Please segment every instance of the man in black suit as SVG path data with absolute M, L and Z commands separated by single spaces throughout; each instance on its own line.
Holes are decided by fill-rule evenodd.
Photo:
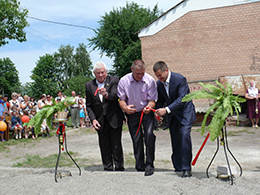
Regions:
M 98 131 L 99 143 L 103 165 L 105 171 L 114 171 L 113 164 L 115 165 L 115 171 L 124 171 L 123 153 L 121 141 L 122 132 L 122 128 L 124 116 L 122 111 L 119 106 L 117 93 L 118 77 L 107 76 L 107 72 L 106 65 L 102 62 L 97 62 L 94 66 L 94 74 L 96 78 L 90 81 L 86 85 L 86 108 L 88 112 L 89 117 L 92 123 L 94 128 Z
M 182 177 L 189 177 L 192 175 L 191 172 L 192 148 L 190 135 L 192 124 L 196 119 L 195 109 L 192 101 L 188 102 L 181 102 L 183 97 L 190 92 L 188 84 L 185 77 L 177 73 L 170 72 L 165 62 L 159 61 L 154 64 L 153 70 L 156 76 L 159 80 L 157 81 L 158 99 L 156 105 L 156 114 L 163 117 L 166 113 L 169 114 L 168 119 L 170 130 L 171 139 L 172 147 L 172 162 L 176 172 L 183 172 Z M 163 108 L 165 101 L 167 107 Z

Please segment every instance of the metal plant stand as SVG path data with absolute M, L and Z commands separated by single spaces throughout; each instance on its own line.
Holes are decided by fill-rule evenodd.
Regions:
M 227 154 L 227 150 L 226 152 L 227 149 L 229 153 L 235 161 L 239 167 L 240 169 L 240 178 L 242 175 L 242 168 L 241 166 L 232 153 L 229 148 L 227 138 L 226 126 L 225 124 L 221 130 L 221 142 L 223 146 L 226 159 L 230 175 L 231 185 L 233 185 L 233 176 L 229 162 Z M 208 166 L 206 170 L 206 174 L 209 179 L 208 171 L 210 167 L 218 152 L 219 148 L 219 138 L 217 138 L 217 148 Z
M 69 153 L 67 149 L 66 136 L 66 134 L 65 129 L 63 132 L 63 126 L 62 122 L 64 122 L 68 120 L 66 119 L 57 119 L 52 122 L 57 123 L 59 123 L 59 128 L 57 132 L 58 134 L 59 151 L 59 152 L 56 164 L 55 171 L 55 182 L 59 182 L 57 180 L 57 170 L 58 166 L 61 153 L 61 150 L 64 150 L 63 146 L 64 144 L 65 150 L 66 152 L 73 162 L 77 167 L 79 170 L 79 175 L 81 175 L 81 170 L 77 163 L 75 161 Z M 63 144 L 63 140 L 64 138 L 64 142 Z M 61 174 L 60 177 L 61 178 L 62 178 Z M 71 174 L 70 175 L 71 177 Z

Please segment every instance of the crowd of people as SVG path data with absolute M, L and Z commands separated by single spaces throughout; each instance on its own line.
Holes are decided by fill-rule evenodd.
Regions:
M 15 139 L 29 138 L 30 133 L 34 140 L 36 136 L 34 131 L 34 127 L 26 127 L 25 122 L 21 121 L 23 116 L 28 116 L 30 119 L 35 116 L 37 112 L 41 110 L 45 105 L 52 105 L 53 103 L 52 101 L 53 97 L 49 94 L 43 94 L 39 97 L 38 101 L 33 97 L 29 97 L 27 94 L 22 97 L 20 93 L 13 92 L 10 101 L 8 94 L 0 95 L 0 120 L 6 121 L 6 117 L 11 116 L 10 125 L 8 122 L 7 124 L 12 132 L 13 130 L 13 135 Z M 75 113 L 71 113 L 72 124 L 74 128 L 85 127 L 90 127 L 90 121 L 86 109 L 85 102 L 85 98 L 81 97 L 81 93 L 79 92 L 76 97 L 75 96 L 75 91 L 73 91 L 72 96 L 75 97 L 75 102 L 77 102 L 73 106 L 77 107 L 80 112 Z M 45 119 L 41 126 L 42 137 L 45 137 L 45 133 L 50 138 L 50 129 L 47 124 Z M 67 97 L 59 91 L 55 100 L 57 104 L 60 101 L 65 99 Z M 5 141 L 3 135 L 4 131 L 0 131 L 1 137 L 1 141 Z M 68 108 L 72 110 L 73 108 Z M 74 116 L 77 114 L 79 116 Z

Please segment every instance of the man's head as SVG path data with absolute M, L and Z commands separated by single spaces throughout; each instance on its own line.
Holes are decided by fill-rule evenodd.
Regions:
M 255 87 L 255 83 L 252 79 L 250 82 L 250 87 L 254 87 L 253 88 Z
M 94 70 L 93 72 L 96 78 L 99 83 L 103 83 L 105 80 L 107 76 L 107 69 L 105 63 L 101 62 L 97 62 L 94 66 Z
M 75 97 L 76 95 L 75 91 L 72 91 L 71 93 L 72 97 Z
M 142 80 L 143 77 L 145 73 L 145 68 L 146 66 L 143 60 L 138 59 L 136 60 L 132 63 L 131 69 L 133 76 L 136 81 L 138 81 Z
M 155 74 L 158 79 L 162 82 L 165 82 L 167 80 L 169 72 L 168 67 L 165 62 L 161 61 L 159 61 L 155 63 L 153 67 L 154 74 Z

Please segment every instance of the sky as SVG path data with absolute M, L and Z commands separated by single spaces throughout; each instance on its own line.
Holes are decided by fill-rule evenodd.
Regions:
M 78 48 L 79 43 L 83 43 L 88 46 L 88 42 L 87 38 L 91 38 L 95 35 L 93 31 L 89 29 L 66 26 L 43 22 L 29 18 L 27 20 L 30 26 L 25 28 L 27 39 L 27 41 L 21 43 L 14 40 L 10 41 L 9 44 L 0 47 L 0 58 L 4 58 L 9 57 L 16 67 L 19 73 L 19 77 L 22 84 L 33 81 L 30 78 L 31 72 L 35 66 L 40 56 L 44 56 L 46 54 L 52 54 L 57 51 L 60 46 L 69 44 L 75 48 Z M 118 7 L 123 7 L 126 5 L 126 1 L 122 0 L 97 0 L 93 1 L 85 0 L 20 0 L 21 8 L 26 8 L 29 12 L 28 16 L 47 20 L 85 26 L 95 29 L 99 26 L 98 22 L 105 13 L 107 13 Z M 137 0 L 132 2 L 134 2 L 146 8 L 150 7 L 152 9 L 157 3 L 160 10 L 166 11 L 182 0 L 148 0 Z M 88 47 L 88 52 L 90 52 L 90 57 L 93 64 L 98 61 L 104 61 L 109 69 L 111 69 L 113 61 L 103 55 L 102 59 L 99 51 Z

